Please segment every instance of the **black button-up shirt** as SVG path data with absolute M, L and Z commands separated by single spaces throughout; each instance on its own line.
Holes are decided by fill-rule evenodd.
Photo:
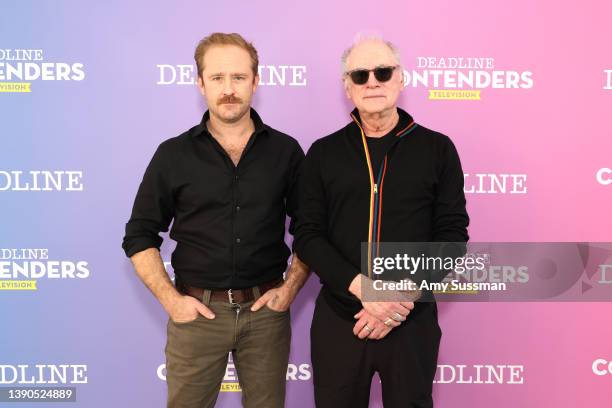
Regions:
M 292 217 L 289 231 L 293 234 L 297 201 L 296 181 L 304 153 L 296 140 L 264 124 L 255 110 L 251 109 L 250 114 L 255 126 L 255 131 L 248 141 L 237 166 L 207 129 L 208 111 L 204 114 L 201 123 L 184 133 L 160 144 L 147 168 L 137 193 L 130 219 L 127 224 L 122 247 L 128 257 L 147 248 L 159 248 L 162 242 L 159 232 L 166 232 L 173 219 L 170 237 L 178 243 L 170 259 L 176 276 L 183 284 L 208 288 L 245 288 L 278 278 L 285 271 L 290 251 L 284 241 L 286 216 Z

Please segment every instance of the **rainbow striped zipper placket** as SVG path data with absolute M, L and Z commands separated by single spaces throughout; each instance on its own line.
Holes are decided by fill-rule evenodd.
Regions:
M 351 112 L 351 117 L 360 129 L 364 151 L 369 172 L 370 184 L 370 204 L 369 221 L 368 244 L 368 277 L 372 279 L 372 260 L 379 252 L 382 209 L 382 196 L 385 174 L 386 176 L 388 158 L 386 153 L 382 165 L 379 170 L 375 183 L 374 179 L 373 168 L 364 130 L 355 116 Z M 413 120 L 408 126 L 398 132 L 396 136 L 401 138 L 410 133 L 418 126 Z M 374 254 L 372 253 L 374 241 L 376 245 Z

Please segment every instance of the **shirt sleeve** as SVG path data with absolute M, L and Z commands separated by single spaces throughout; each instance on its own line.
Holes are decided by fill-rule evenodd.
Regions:
M 298 184 L 300 192 L 300 199 L 297 224 L 296 226 L 294 247 L 299 257 L 320 277 L 321 281 L 333 291 L 342 295 L 350 295 L 348 288 L 353 279 L 360 273 L 359 269 L 346 260 L 328 240 L 327 231 L 328 222 L 327 205 L 320 167 L 320 149 L 316 141 L 309 150 L 302 166 Z
M 163 240 L 159 233 L 168 231 L 174 212 L 174 200 L 169 178 L 168 154 L 162 143 L 157 149 L 147 167 L 135 198 L 130 219 L 126 224 L 122 247 L 128 257 L 148 248 L 160 248 Z
M 289 232 L 291 235 L 295 236 L 298 214 L 298 208 L 300 204 L 298 182 L 300 173 L 304 160 L 305 155 L 299 144 L 295 140 L 295 146 L 292 152 L 289 164 L 288 179 L 285 197 L 286 197 L 286 214 L 290 217 Z M 295 239 L 293 242 L 293 251 L 295 251 Z

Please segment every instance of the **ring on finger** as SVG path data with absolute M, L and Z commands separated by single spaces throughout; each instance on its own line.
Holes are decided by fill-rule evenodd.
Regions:
M 400 314 L 396 312 L 395 312 L 391 318 L 392 319 L 396 321 L 400 322 L 404 320 L 404 317 Z
M 387 318 L 384 323 L 386 326 L 390 326 L 390 324 L 395 320 L 391 318 Z

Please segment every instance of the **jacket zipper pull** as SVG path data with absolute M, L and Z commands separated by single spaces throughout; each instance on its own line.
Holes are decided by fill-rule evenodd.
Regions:
M 377 194 L 378 192 L 378 187 L 376 183 L 374 185 L 374 193 Z

